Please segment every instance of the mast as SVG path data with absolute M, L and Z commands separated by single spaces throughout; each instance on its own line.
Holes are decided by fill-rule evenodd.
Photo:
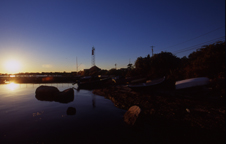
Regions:
M 92 61 L 91 62 L 92 66 L 95 66 L 95 49 L 93 45 L 92 50 Z

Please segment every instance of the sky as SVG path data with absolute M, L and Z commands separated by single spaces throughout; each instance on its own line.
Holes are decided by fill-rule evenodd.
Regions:
M 171 52 L 179 57 L 187 56 L 198 48 L 205 44 L 214 42 L 220 40 L 225 40 L 225 0 L 191 0 L 187 1 L 175 0 L 97 0 L 0 0 L 0 73 L 37 72 L 68 72 L 86 69 L 92 67 L 92 57 L 91 53 L 93 45 L 95 48 L 95 63 L 99 68 L 108 70 L 112 68 L 122 68 L 126 68 L 129 63 L 134 64 L 138 57 L 145 57 L 149 54 L 152 55 L 152 51 L 151 46 L 153 46 L 153 53 L 156 54 L 162 51 Z

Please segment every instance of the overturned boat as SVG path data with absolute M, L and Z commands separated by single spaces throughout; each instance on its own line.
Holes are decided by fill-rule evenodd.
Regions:
M 142 90 L 155 89 L 156 88 L 165 81 L 165 77 L 162 78 L 153 80 L 150 80 L 146 81 L 146 83 L 134 84 L 126 85 L 133 90 L 138 91 Z
M 209 83 L 209 78 L 205 77 L 201 77 L 197 78 L 194 78 L 188 79 L 177 81 L 176 80 L 175 87 L 176 90 L 183 89 L 197 88 L 208 85 Z
M 77 82 L 78 86 L 78 89 L 91 89 L 100 88 L 107 85 L 105 84 L 112 79 L 110 78 L 103 78 L 105 79 L 93 80 L 81 82 Z

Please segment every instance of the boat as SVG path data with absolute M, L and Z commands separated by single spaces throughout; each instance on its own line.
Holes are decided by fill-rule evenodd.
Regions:
M 196 78 L 186 79 L 184 80 L 176 81 L 175 85 L 175 89 L 177 90 L 181 89 L 185 89 L 197 87 L 201 87 L 209 84 L 209 78 L 205 77 L 200 77 Z
M 97 77 L 87 76 L 83 76 L 85 77 L 80 77 L 80 78 L 76 80 L 77 81 L 73 83 L 73 85 L 77 83 L 77 84 L 91 82 L 89 81 L 99 80 L 99 78 Z
M 112 81 L 115 83 L 113 84 L 122 85 L 128 84 L 128 80 L 124 79 L 126 78 L 122 76 L 115 76 L 117 77 L 112 77 Z
M 88 81 L 80 82 L 79 81 L 77 82 L 78 86 L 78 89 L 91 89 L 100 88 L 104 86 L 107 81 L 111 80 L 111 78 L 103 78 L 105 79 L 100 79 Z
M 135 77 L 129 77 L 125 78 L 121 76 L 116 76 L 118 77 L 113 77 L 112 80 L 115 84 L 121 84 L 121 85 L 125 84 L 123 85 L 128 84 L 135 84 L 142 83 L 146 82 L 147 78 L 145 77 L 139 77 L 141 76 Z
M 139 91 L 140 90 L 148 90 L 154 88 L 159 85 L 165 81 L 165 77 L 162 78 L 153 80 L 150 80 L 146 81 L 146 83 L 134 84 L 126 85 L 133 90 Z
M 139 78 L 134 80 L 131 80 L 130 84 L 131 83 L 132 84 L 143 83 L 148 79 L 146 78 Z

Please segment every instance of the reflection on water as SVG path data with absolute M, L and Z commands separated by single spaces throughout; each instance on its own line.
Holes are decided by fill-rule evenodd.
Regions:
M 41 111 L 43 112 L 39 112 L 33 113 L 33 117 L 35 117 L 43 114 L 45 112 Z
M 13 91 L 19 87 L 19 84 L 14 84 L 16 83 L 12 82 L 8 84 L 7 83 L 7 88 L 12 91 Z
M 92 94 L 92 104 L 94 109 L 96 107 L 96 103 L 95 105 L 96 101 L 95 103 L 96 100 L 94 99 L 96 99 L 94 94 Z
M 37 84 L 18 84 L 12 83 L 10 84 L 4 84 L 0 85 L 0 115 L 1 119 L 0 124 L 0 139 L 1 143 L 67 143 L 108 143 L 113 139 L 125 139 L 124 134 L 126 130 L 126 126 L 123 120 L 124 110 L 116 108 L 111 101 L 100 96 L 92 94 L 92 91 L 84 90 L 78 91 L 74 90 L 73 99 L 68 103 L 61 103 L 54 101 L 41 100 L 36 99 L 35 90 L 41 85 Z M 73 86 L 70 84 L 48 84 L 57 87 L 61 92 Z M 14 91 L 10 92 L 7 91 Z

